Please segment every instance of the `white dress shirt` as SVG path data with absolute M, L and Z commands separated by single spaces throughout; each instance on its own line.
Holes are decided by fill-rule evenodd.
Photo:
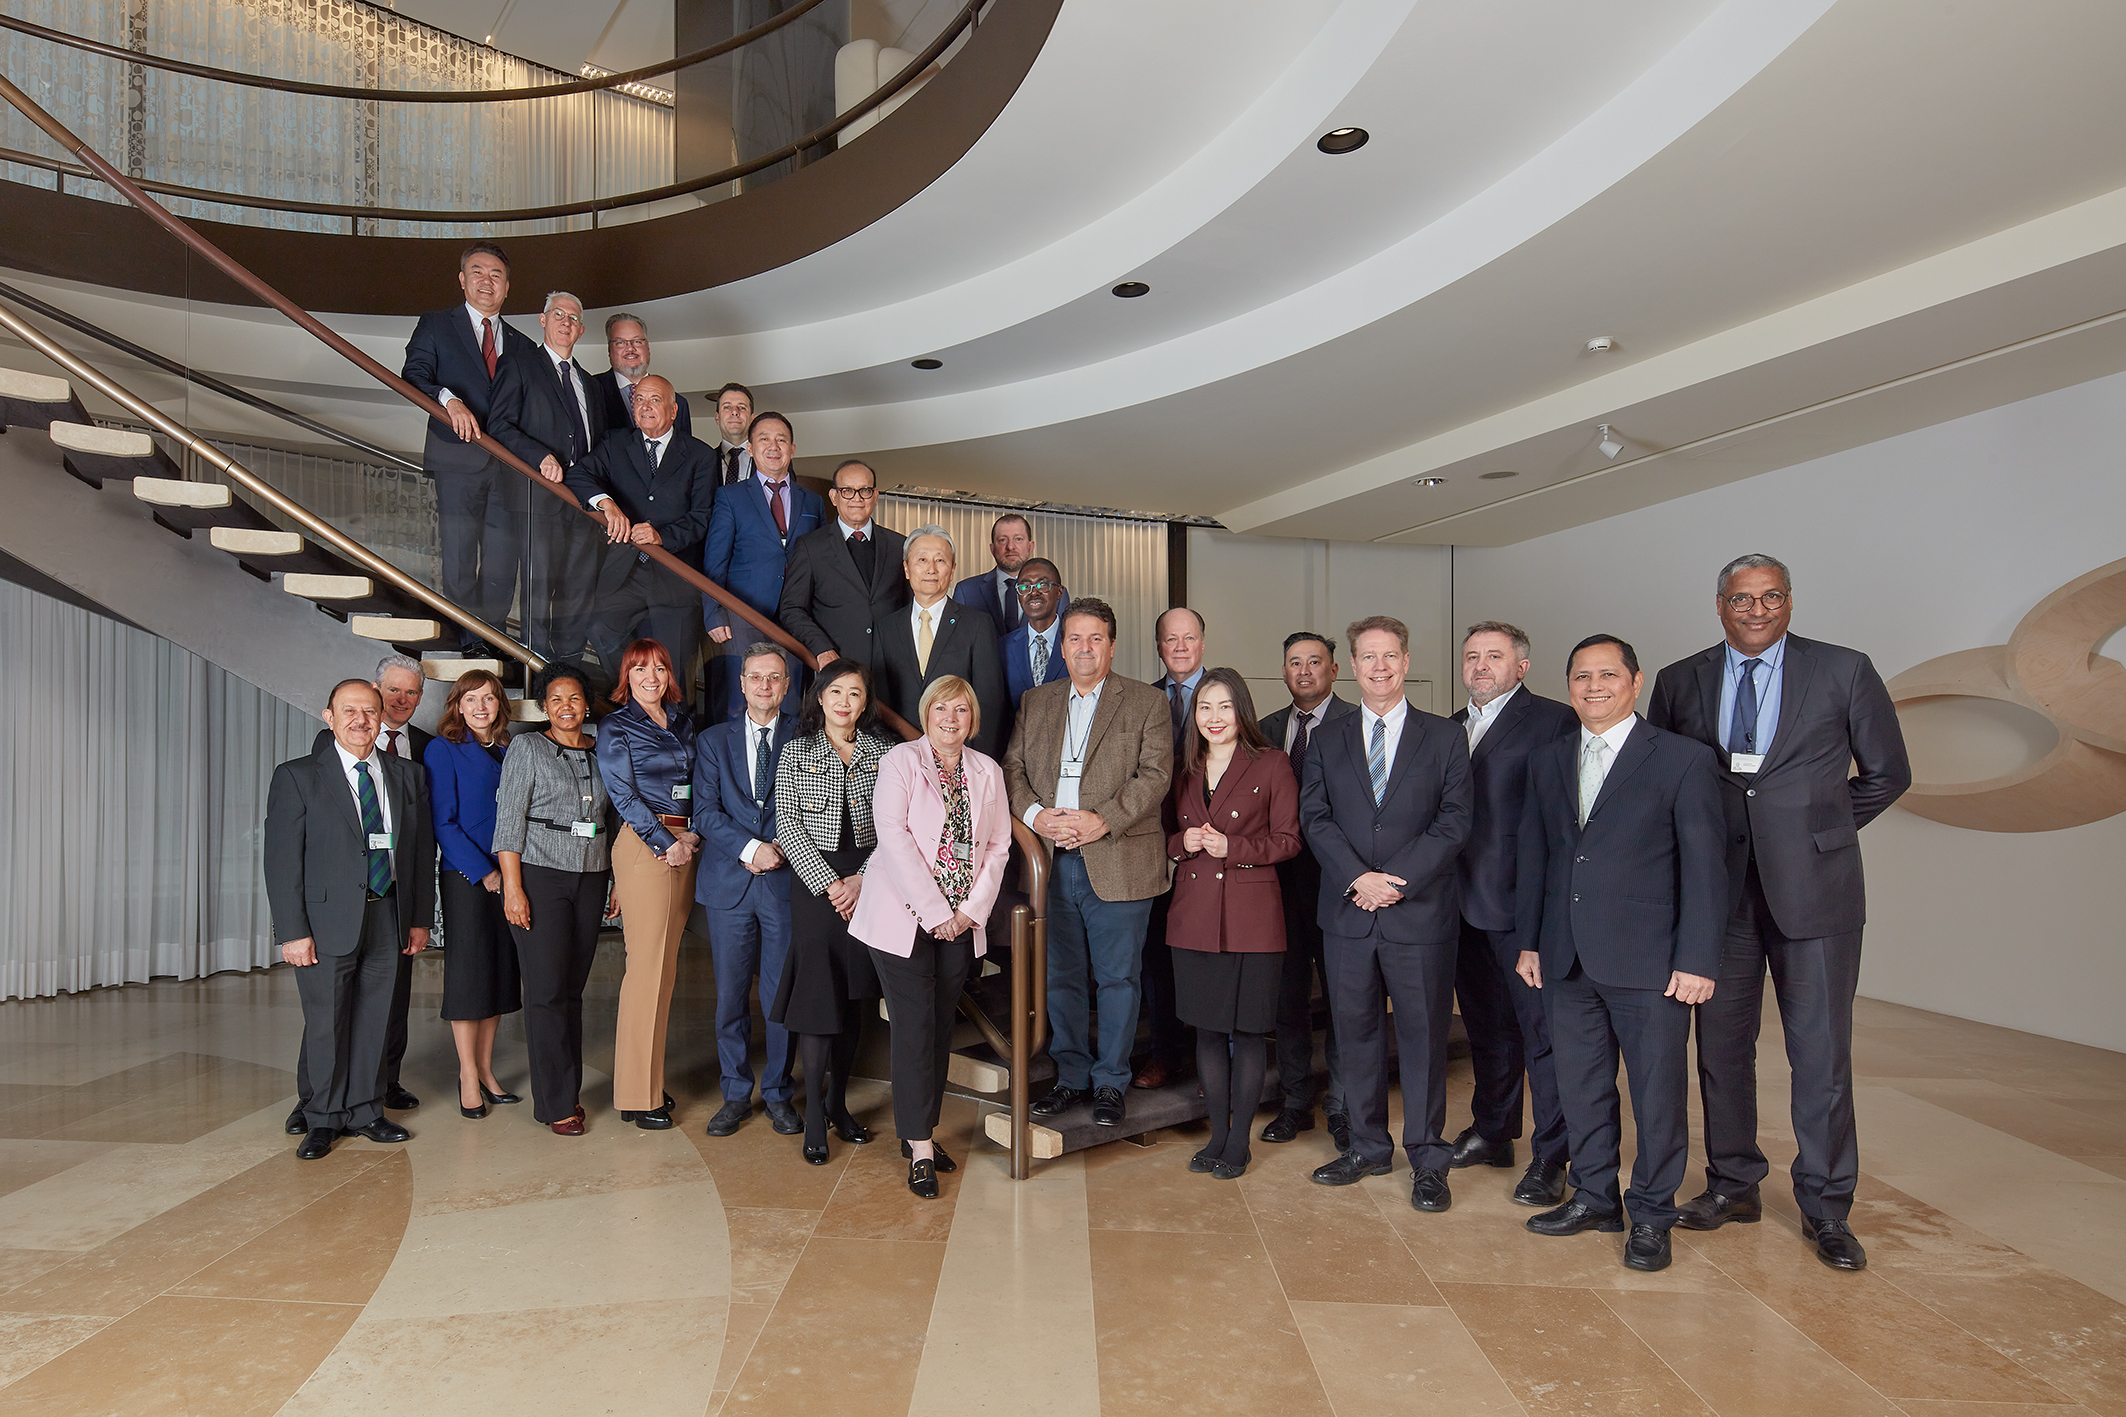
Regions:
M 369 769 L 368 774 L 376 797 L 384 831 L 393 836 L 394 846 L 390 849 L 393 879 L 397 877 L 396 850 L 389 790 L 386 785 L 383 770 L 377 760 L 381 755 L 375 748 L 368 759 L 357 759 L 334 738 L 334 747 L 342 764 L 344 777 L 348 788 L 355 801 L 358 821 L 360 816 L 360 795 L 355 767 L 359 763 L 366 763 Z M 365 836 L 364 847 L 366 852 L 367 845 Z
M 1472 701 L 1467 705 L 1465 723 L 1469 749 L 1473 753 L 1484 735 L 1496 722 L 1503 708 L 1519 690 L 1517 686 L 1497 696 L 1481 708 Z
M 1091 729 L 1105 681 L 1104 677 L 1090 692 L 1081 694 L 1074 684 L 1068 691 L 1065 732 L 1059 754 L 1059 765 L 1076 761 L 1082 765 L 1088 753 Z M 1059 771 L 1054 808 L 1076 810 L 1080 805 L 1080 778 Z M 1043 806 L 1037 801 L 1023 814 L 1022 818 L 1030 828 Z
M 761 801 L 761 786 L 756 774 L 761 737 L 765 733 L 772 762 L 773 740 L 776 718 L 772 713 L 767 725 L 760 724 L 749 712 L 744 719 L 743 754 L 746 763 L 749 790 L 756 802 Z M 749 865 L 763 842 L 759 839 L 750 839 L 740 853 L 741 863 Z
M 1583 765 L 1588 746 L 1598 736 L 1605 742 L 1609 750 L 1601 765 L 1595 786 L 1597 796 L 1609 773 L 1614 768 L 1618 754 L 1638 721 L 1637 715 L 1627 716 L 1599 735 L 1594 734 L 1583 725 L 1580 743 L 1582 756 L 1579 762 Z M 1591 808 L 1592 801 L 1580 805 L 1584 808 Z
M 1408 704 L 1406 699 L 1399 699 L 1386 715 L 1378 715 L 1362 703 L 1360 707 L 1361 719 L 1361 757 L 1369 759 L 1374 723 L 1379 722 L 1385 725 L 1384 745 L 1387 770 L 1392 774 L 1401 735 L 1407 718 Z

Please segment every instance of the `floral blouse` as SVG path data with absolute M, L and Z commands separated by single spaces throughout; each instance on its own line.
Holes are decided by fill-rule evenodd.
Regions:
M 940 762 L 938 766 L 939 788 L 946 807 L 946 820 L 933 870 L 934 879 L 947 902 L 957 910 L 969 897 L 973 882 L 971 804 L 964 766 L 958 762 L 948 768 Z

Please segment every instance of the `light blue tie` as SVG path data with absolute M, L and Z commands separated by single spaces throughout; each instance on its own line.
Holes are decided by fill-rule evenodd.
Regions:
M 1383 797 L 1387 783 L 1388 766 L 1385 742 L 1385 724 L 1383 719 L 1377 718 L 1373 722 L 1368 755 L 1368 766 L 1373 798 L 1378 807 Z

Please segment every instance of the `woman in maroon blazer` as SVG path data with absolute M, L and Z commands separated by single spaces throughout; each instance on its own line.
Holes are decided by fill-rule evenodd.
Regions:
M 1248 1163 L 1250 1123 L 1262 1095 L 1269 1037 L 1275 1028 L 1285 935 L 1276 864 L 1294 857 L 1301 847 L 1296 780 L 1288 758 L 1263 738 L 1244 679 L 1232 668 L 1213 668 L 1199 681 L 1166 814 L 1169 856 L 1177 865 L 1166 936 L 1173 952 L 1177 1014 L 1197 1031 L 1197 1061 L 1212 1124 L 1210 1143 L 1189 1162 L 1189 1169 L 1229 1180 L 1242 1175 Z

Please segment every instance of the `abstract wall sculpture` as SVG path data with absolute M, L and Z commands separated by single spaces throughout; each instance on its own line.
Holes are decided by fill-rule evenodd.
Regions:
M 2126 811 L 2126 666 L 2094 651 L 2126 623 L 2126 559 L 2087 573 L 2050 594 L 2024 617 L 2006 645 L 1961 651 L 1916 665 L 1888 682 L 1893 701 L 1899 705 L 1940 697 L 1993 699 L 2021 705 L 2045 716 L 2057 733 L 2057 743 L 2037 762 L 2012 773 L 1971 783 L 1915 783 L 1897 804 L 1928 819 L 1971 829 L 2001 832 L 2049 831 L 2087 824 Z

